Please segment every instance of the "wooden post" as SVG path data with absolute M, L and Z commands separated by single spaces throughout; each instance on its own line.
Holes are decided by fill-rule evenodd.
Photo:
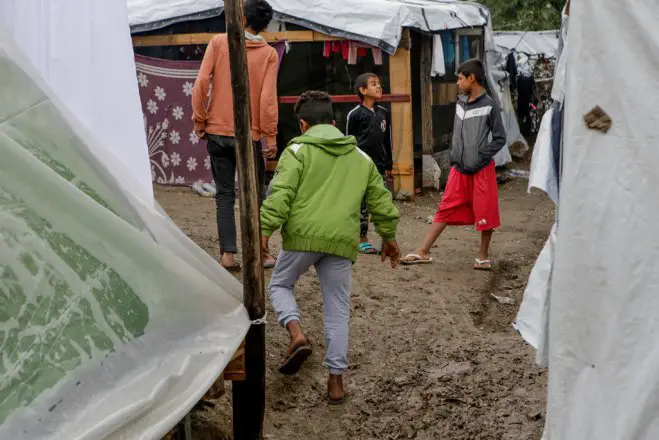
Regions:
M 434 155 L 434 150 L 433 126 L 432 113 L 432 82 L 431 78 L 432 52 L 433 37 L 428 34 L 421 34 L 420 72 L 420 92 L 422 141 L 422 151 L 423 155 Z
M 411 102 L 391 102 L 391 119 L 393 140 L 395 191 L 397 198 L 412 200 L 415 196 L 414 179 L 413 125 L 412 112 L 412 106 Z M 399 47 L 394 55 L 390 59 L 390 94 L 412 95 L 411 84 L 411 62 L 409 38 L 409 30 L 404 28 L 404 33 Z
M 231 77 L 233 89 L 234 120 L 236 145 L 235 149 L 240 188 L 240 209 L 243 267 L 244 304 L 252 321 L 265 317 L 264 278 L 261 245 L 259 194 L 261 190 L 257 175 L 257 160 L 263 160 L 256 153 L 251 134 L 250 90 L 246 52 L 242 2 L 238 0 L 225 0 L 224 4 L 229 50 Z M 245 341 L 245 381 L 234 382 L 232 391 L 233 399 L 233 431 L 235 440 L 261 440 L 263 436 L 263 424 L 265 408 L 265 325 L 251 325 Z

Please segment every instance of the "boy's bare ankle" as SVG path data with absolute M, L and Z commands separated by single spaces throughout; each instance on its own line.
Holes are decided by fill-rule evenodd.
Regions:
M 298 348 L 302 346 L 307 345 L 307 341 L 301 327 L 300 321 L 295 320 L 289 322 L 286 326 L 289 333 L 290 340 L 289 347 L 289 351 L 293 351 Z
M 343 376 L 339 375 L 330 374 L 328 378 L 328 394 L 331 399 L 336 400 L 344 398 L 345 391 L 344 393 Z

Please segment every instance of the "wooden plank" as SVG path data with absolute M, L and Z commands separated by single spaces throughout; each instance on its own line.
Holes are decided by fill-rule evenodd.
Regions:
M 391 116 L 394 164 L 401 170 L 412 170 L 409 174 L 400 173 L 394 177 L 394 193 L 400 198 L 412 200 L 415 195 L 414 180 L 413 123 L 411 102 L 396 102 L 391 104 Z M 411 55 L 409 49 L 399 48 L 390 59 L 390 92 L 393 94 L 412 95 L 411 84 Z M 405 38 L 409 39 L 409 35 Z
M 241 381 L 245 380 L 245 340 L 243 342 L 225 369 L 222 376 L 223 380 L 232 381 Z
M 411 102 L 411 95 L 395 94 L 385 94 L 378 102 Z M 333 103 L 360 103 L 359 97 L 355 95 L 331 95 Z M 279 96 L 279 103 L 284 104 L 294 104 L 298 101 L 298 96 Z
M 432 117 L 432 94 L 433 90 L 431 77 L 432 53 L 433 37 L 428 34 L 421 34 L 420 73 L 419 81 L 420 87 L 421 123 L 422 147 L 422 151 L 424 155 L 430 155 L 434 154 L 434 143 Z
M 132 39 L 134 47 L 167 46 L 198 45 L 207 45 L 217 33 L 192 33 L 190 34 L 158 35 L 134 36 Z M 265 32 L 261 34 L 268 42 L 272 42 L 284 40 L 291 42 L 311 42 L 334 41 L 343 39 L 310 30 L 303 31 L 271 32 Z

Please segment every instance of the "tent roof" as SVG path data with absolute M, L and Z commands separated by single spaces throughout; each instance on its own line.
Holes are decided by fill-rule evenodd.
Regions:
M 126 0 L 128 8 L 128 17 L 132 32 L 144 32 L 164 27 L 176 23 L 193 20 L 198 20 L 220 15 L 223 10 L 224 2 L 220 0 Z
M 276 18 L 286 22 L 297 24 L 317 31 L 362 41 L 382 48 L 390 53 L 394 52 L 401 38 L 402 28 L 407 27 L 427 32 L 437 32 L 441 30 L 484 26 L 490 13 L 486 7 L 474 2 L 465 2 L 454 0 L 361 0 L 357 9 L 352 0 L 270 0 Z M 132 32 L 139 32 L 156 29 L 178 22 L 211 17 L 221 14 L 224 4 L 222 0 L 128 0 L 129 20 Z
M 514 49 L 518 52 L 531 56 L 538 55 L 543 55 L 548 58 L 555 58 L 558 50 L 559 30 L 552 30 L 548 31 L 542 31 L 536 32 L 526 31 L 494 32 L 494 36 L 495 44 L 503 51 L 507 52 Z

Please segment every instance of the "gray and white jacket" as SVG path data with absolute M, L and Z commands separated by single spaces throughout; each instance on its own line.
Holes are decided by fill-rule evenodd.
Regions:
M 493 99 L 484 93 L 474 101 L 468 104 L 466 97 L 460 97 L 456 105 L 456 112 L 450 159 L 452 165 L 460 172 L 464 174 L 474 174 L 488 165 L 494 157 L 506 144 L 506 136 L 499 107 Z

